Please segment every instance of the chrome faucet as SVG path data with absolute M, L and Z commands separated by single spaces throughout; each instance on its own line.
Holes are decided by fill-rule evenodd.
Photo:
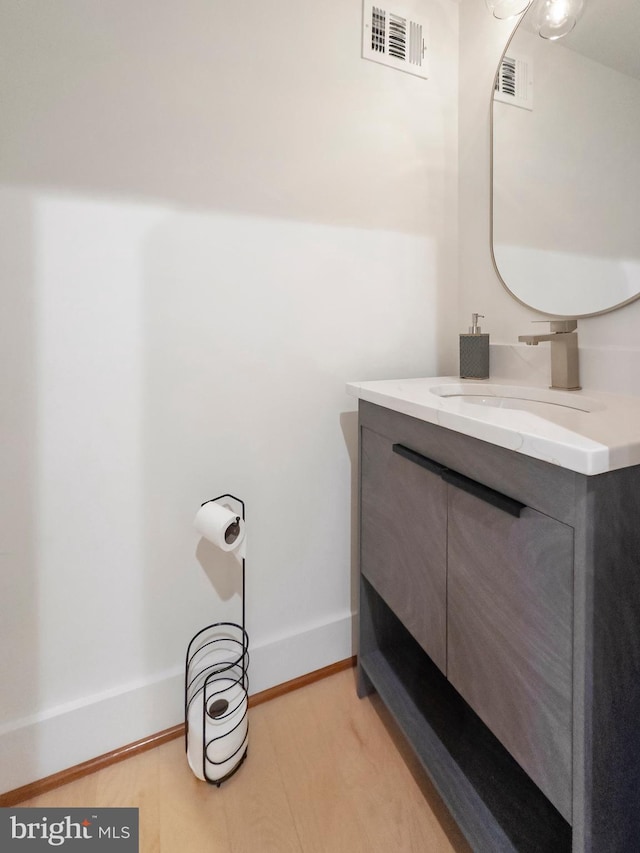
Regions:
M 518 341 L 531 345 L 537 345 L 541 342 L 550 341 L 551 359 L 551 388 L 565 390 L 580 390 L 577 324 L 577 320 L 551 320 L 549 321 L 532 321 L 536 322 L 550 322 L 551 333 L 541 335 L 522 335 L 518 337 Z

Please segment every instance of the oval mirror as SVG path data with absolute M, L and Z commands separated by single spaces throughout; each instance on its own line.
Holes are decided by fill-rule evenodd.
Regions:
M 497 272 L 510 293 L 520 302 L 543 313 L 566 317 L 583 317 L 610 311 L 640 296 L 640 19 L 640 0 L 586 0 L 585 11 L 570 35 L 552 42 L 539 37 L 534 26 L 536 1 L 524 15 L 504 53 L 496 78 L 492 107 L 492 253 Z

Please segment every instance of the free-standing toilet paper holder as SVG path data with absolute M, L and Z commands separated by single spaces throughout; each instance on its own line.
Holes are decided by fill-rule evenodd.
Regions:
M 187 647 L 185 673 L 185 748 L 191 769 L 198 778 L 218 786 L 237 771 L 247 756 L 248 742 L 248 691 L 249 639 L 245 627 L 245 569 L 244 542 L 242 542 L 241 570 L 242 574 L 242 624 L 227 621 L 212 623 L 195 634 Z M 236 530 L 240 518 L 245 519 L 245 503 L 229 493 L 210 500 L 223 505 L 238 516 L 229 522 Z

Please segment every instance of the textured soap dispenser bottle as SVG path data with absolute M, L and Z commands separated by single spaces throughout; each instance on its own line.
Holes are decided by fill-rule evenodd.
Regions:
M 460 348 L 459 352 L 460 378 L 485 379 L 489 377 L 490 352 L 489 347 L 489 334 L 482 332 L 478 322 L 479 317 L 485 318 L 482 314 L 472 313 L 472 324 L 469 328 L 468 334 L 460 334 Z

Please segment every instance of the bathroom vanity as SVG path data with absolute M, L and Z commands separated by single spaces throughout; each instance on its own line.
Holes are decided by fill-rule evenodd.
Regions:
M 359 695 L 378 691 L 474 850 L 489 853 L 500 851 L 624 853 L 640 848 L 640 401 L 606 395 L 555 395 L 550 391 L 441 379 L 352 383 L 347 390 L 359 399 L 360 455 L 360 613 L 358 671 Z

